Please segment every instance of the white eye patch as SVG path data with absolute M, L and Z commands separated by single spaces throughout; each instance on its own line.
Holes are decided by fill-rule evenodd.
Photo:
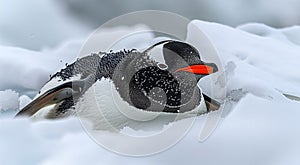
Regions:
M 164 70 L 168 68 L 168 66 L 165 61 L 163 54 L 163 47 L 164 43 L 162 44 L 160 44 L 155 46 L 147 52 L 150 58 L 156 61 L 157 62 L 158 62 L 157 66 L 161 69 Z
M 158 63 L 157 65 L 160 69 L 165 70 L 169 67 L 167 65 L 162 63 Z

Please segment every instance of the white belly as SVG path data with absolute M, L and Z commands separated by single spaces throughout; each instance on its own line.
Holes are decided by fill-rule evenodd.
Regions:
M 207 110 L 204 102 L 202 97 L 200 105 L 193 110 L 185 113 L 174 113 L 156 112 L 144 111 L 136 108 L 130 105 L 121 98 L 111 81 L 107 79 L 101 79 L 101 81 L 96 82 L 84 95 L 76 105 L 77 114 L 80 119 L 85 126 L 89 125 L 92 129 L 114 131 L 119 132 L 122 128 L 127 127 L 137 130 L 141 129 L 143 130 L 156 129 L 160 129 L 171 122 L 186 118 L 194 117 L 201 114 L 205 113 Z

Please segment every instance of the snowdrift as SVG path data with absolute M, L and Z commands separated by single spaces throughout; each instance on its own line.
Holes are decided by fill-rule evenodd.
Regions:
M 299 63 L 300 57 L 300 26 L 278 29 L 255 23 L 247 24 L 234 28 L 218 24 L 194 20 L 189 24 L 197 27 L 206 34 L 215 46 L 225 70 L 223 74 L 227 80 L 226 85 L 228 102 L 232 105 L 230 111 L 224 117 L 212 136 L 202 143 L 197 142 L 201 127 L 205 120 L 205 115 L 198 117 L 190 132 L 177 145 L 162 153 L 150 157 L 134 158 L 117 155 L 98 146 L 86 135 L 78 120 L 73 118 L 57 121 L 45 121 L 32 123 L 24 119 L 16 120 L 10 120 L 16 111 L 30 101 L 30 100 L 43 84 L 49 79 L 49 75 L 54 73 L 66 64 L 75 60 L 83 40 L 74 40 L 67 42 L 56 48 L 34 51 L 16 47 L 0 46 L 0 118 L 4 119 L 0 121 L 0 162 L 7 164 L 41 164 L 45 165 L 52 164 L 111 164 L 123 162 L 130 164 L 181 164 L 185 163 L 194 164 L 286 164 L 299 164 L 300 132 L 300 102 L 288 96 L 300 96 L 300 78 L 299 73 L 300 67 Z M 188 36 L 192 36 L 196 29 L 189 29 Z

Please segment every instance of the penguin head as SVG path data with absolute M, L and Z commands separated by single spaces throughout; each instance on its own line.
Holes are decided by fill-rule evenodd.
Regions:
M 201 60 L 200 54 L 196 48 L 189 44 L 184 42 L 177 41 L 171 40 L 166 40 L 168 41 L 163 41 L 156 44 L 152 46 L 145 51 L 158 62 L 157 66 L 163 70 L 167 70 L 171 73 L 176 76 L 187 76 L 189 77 L 194 76 L 198 82 L 201 78 L 218 71 L 217 65 L 213 63 L 207 63 Z

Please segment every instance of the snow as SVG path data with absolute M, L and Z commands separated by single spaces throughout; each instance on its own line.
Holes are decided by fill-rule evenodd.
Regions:
M 283 34 L 279 35 L 280 31 L 260 24 L 255 25 L 255 24 L 241 26 L 236 29 L 222 25 L 198 21 L 194 21 L 193 24 L 195 24 L 208 35 L 212 42 L 216 46 L 224 66 L 232 69 L 226 71 L 232 77 L 228 77 L 228 91 L 241 88 L 255 95 L 266 98 L 271 97 L 280 91 L 282 93 L 292 93 L 298 96 L 300 95 L 300 78 L 297 71 L 300 67 L 298 63 L 300 47 L 286 40 L 281 39 L 277 36 L 284 36 Z M 251 33 L 245 33 L 245 31 L 251 31 Z
M 0 82 L 0 90 L 10 89 L 14 89 L 24 95 L 26 92 L 30 92 L 39 90 L 49 78 L 49 76 L 65 66 L 65 64 L 73 62 L 76 58 L 82 42 L 82 40 L 74 40 L 65 43 L 58 47 L 54 49 L 45 49 L 39 52 L 16 47 L 0 46 L 0 64 L 1 68 L 0 77 L 1 80 L 6 80 Z
M 242 25 L 236 28 L 232 28 L 224 25 L 195 20 L 188 25 L 188 41 L 195 42 L 195 34 L 201 31 L 205 33 L 215 47 L 220 57 L 220 66 L 224 66 L 224 72 L 219 75 L 226 77 L 227 82 L 218 82 L 226 85 L 228 102 L 231 111 L 225 115 L 218 127 L 208 139 L 202 143 L 198 142 L 200 131 L 205 123 L 207 115 L 199 116 L 187 135 L 173 147 L 161 153 L 146 157 L 128 157 L 113 153 L 97 145 L 87 134 L 81 126 L 80 122 L 75 118 L 60 120 L 31 122 L 26 119 L 18 119 L 14 120 L 6 119 L 0 120 L 0 164 L 39 164 L 43 165 L 58 164 L 118 164 L 122 163 L 131 164 L 218 164 L 273 164 L 277 165 L 288 164 L 299 164 L 300 131 L 300 102 L 289 99 L 282 94 L 285 93 L 300 97 L 300 78 L 299 74 L 300 46 L 299 27 L 295 26 L 281 29 L 277 29 L 261 24 L 254 23 Z M 66 64 L 75 60 L 84 39 L 80 38 L 66 41 L 58 46 L 51 48 L 38 50 L 30 50 L 16 46 L 0 46 L 0 111 L 8 111 L 17 109 L 25 106 L 49 78 L 49 75 L 55 73 Z M 126 34 L 130 28 L 124 28 L 118 29 L 111 29 L 106 32 L 116 31 L 120 34 Z M 133 43 L 142 42 L 145 38 L 136 37 Z M 147 41 L 153 39 L 153 35 L 146 34 Z M 147 27 L 139 26 L 135 29 L 147 29 Z M 119 48 L 121 43 L 115 45 L 115 49 Z
M 0 113 L 1 111 L 12 110 L 17 110 L 19 108 L 18 97 L 19 99 L 19 94 L 16 92 L 12 90 L 8 89 L 9 90 L 1 91 L 0 92 Z
M 25 107 L 26 105 L 32 101 L 32 99 L 31 99 L 27 96 L 25 95 L 23 95 L 19 97 L 19 109 L 21 109 Z
M 281 29 L 282 33 L 292 42 L 295 44 L 300 45 L 300 27 L 298 26 L 294 26 L 290 27 Z

